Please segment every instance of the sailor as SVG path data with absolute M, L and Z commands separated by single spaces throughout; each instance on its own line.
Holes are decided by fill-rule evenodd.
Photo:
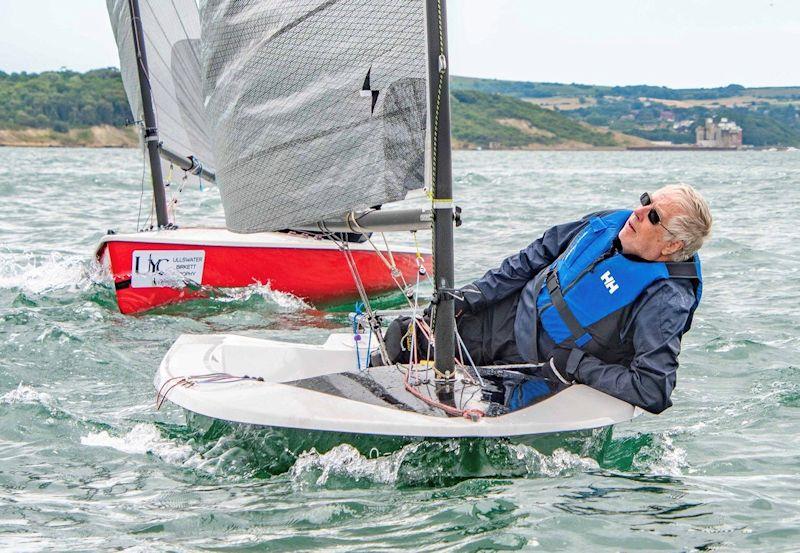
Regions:
M 552 227 L 522 251 L 505 259 L 502 264 L 454 294 L 458 330 L 475 364 L 542 363 L 542 376 L 565 384 L 582 383 L 656 414 L 672 406 L 670 396 L 675 386 L 681 338 L 689 329 L 703 289 L 698 251 L 711 232 L 712 218 L 707 203 L 693 187 L 683 184 L 665 186 L 653 194 L 643 193 L 636 209 L 598 212 L 576 221 Z M 400 339 L 409 321 L 397 320 L 385 333 L 391 361 L 408 361 Z

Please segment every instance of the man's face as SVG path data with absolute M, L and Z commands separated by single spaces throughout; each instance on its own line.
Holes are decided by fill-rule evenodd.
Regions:
M 680 249 L 684 243 L 677 241 L 661 224 L 653 224 L 648 218 L 648 214 L 652 209 L 657 212 L 663 225 L 667 225 L 673 216 L 680 215 L 680 208 L 671 199 L 668 195 L 657 192 L 651 195 L 652 200 L 651 204 L 646 206 L 640 205 L 633 212 L 618 236 L 622 245 L 623 253 L 636 256 L 649 261 L 667 261 L 670 255 Z

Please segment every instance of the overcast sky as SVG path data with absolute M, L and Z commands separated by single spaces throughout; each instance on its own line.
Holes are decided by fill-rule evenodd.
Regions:
M 448 0 L 452 74 L 515 80 L 609 84 L 649 84 L 676 87 L 711 87 L 734 83 L 750 86 L 800 85 L 800 66 L 794 54 L 800 49 L 800 0 Z M 77 70 L 119 65 L 104 0 L 0 0 L 0 71 L 40 71 L 65 67 Z

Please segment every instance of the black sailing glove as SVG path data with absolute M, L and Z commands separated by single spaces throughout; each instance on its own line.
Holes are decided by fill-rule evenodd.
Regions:
M 567 372 L 567 368 L 568 360 L 572 350 L 558 346 L 553 351 L 550 358 L 543 366 L 543 374 L 547 379 L 562 382 L 563 384 L 570 385 L 576 381 Z

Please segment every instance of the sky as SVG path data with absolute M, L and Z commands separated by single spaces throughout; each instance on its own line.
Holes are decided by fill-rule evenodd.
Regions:
M 680 88 L 722 86 L 733 83 L 749 86 L 800 85 L 800 65 L 793 54 L 800 49 L 800 0 L 451 0 L 447 2 L 451 74 L 512 80 L 617 85 L 646 84 Z M 0 0 L 0 70 L 36 72 L 64 67 L 78 71 L 120 65 L 103 0 Z

